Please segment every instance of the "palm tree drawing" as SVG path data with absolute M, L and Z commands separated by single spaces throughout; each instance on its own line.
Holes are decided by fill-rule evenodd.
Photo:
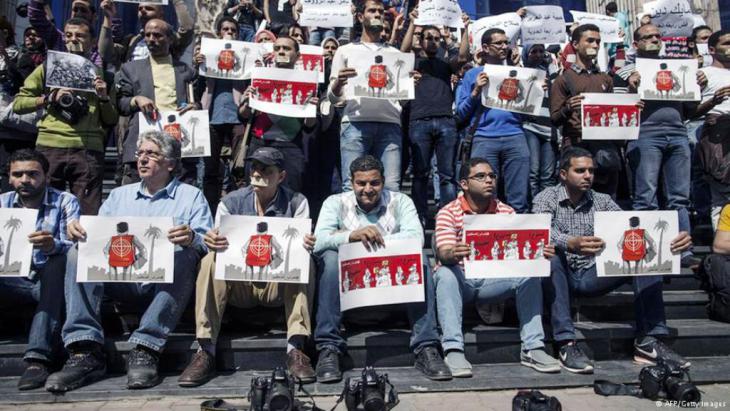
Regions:
M 151 226 L 145 231 L 144 236 L 150 238 L 151 238 L 150 253 L 148 269 L 148 278 L 152 278 L 154 267 L 154 253 L 155 243 L 156 239 L 162 235 L 162 231 L 158 227 Z
M 10 248 L 12 243 L 12 239 L 14 234 L 22 225 L 22 221 L 20 219 L 11 216 L 4 225 L 4 229 L 9 229 L 10 231 L 8 238 L 5 252 L 4 267 L 3 271 L 8 272 L 10 269 Z
M 290 226 L 284 231 L 283 236 L 288 239 L 286 255 L 285 263 L 284 268 L 284 276 L 289 272 L 289 260 L 291 244 L 293 239 L 299 236 L 299 231 L 295 228 Z
M 399 95 L 400 91 L 399 85 L 400 75 L 401 70 L 404 66 L 406 62 L 400 59 L 399 59 L 394 62 L 394 66 L 395 66 L 397 70 L 396 75 L 396 96 Z
M 663 237 L 664 231 L 669 228 L 669 223 L 663 219 L 659 219 L 655 224 L 654 229 L 660 231 L 660 236 L 658 244 L 658 264 L 662 264 L 662 251 Z
M 528 77 L 527 82 L 529 82 L 529 85 L 525 96 L 525 100 L 523 106 L 526 110 L 529 102 L 529 98 L 532 90 L 534 86 L 535 82 L 538 78 L 536 75 L 533 74 Z
M 190 143 L 191 147 L 191 151 L 195 150 L 195 134 L 198 123 L 199 125 L 200 119 L 193 115 L 192 114 L 190 118 L 188 121 L 188 126 L 191 131 L 191 141 Z
M 678 69 L 678 71 L 682 73 L 682 94 L 685 94 L 686 90 L 685 82 L 686 78 L 686 74 L 688 73 L 689 69 L 689 67 L 685 65 L 681 65 Z
M 245 47 L 242 48 L 243 59 L 242 61 L 241 70 L 244 70 L 246 66 L 246 62 L 250 51 L 251 51 L 250 47 L 245 46 Z

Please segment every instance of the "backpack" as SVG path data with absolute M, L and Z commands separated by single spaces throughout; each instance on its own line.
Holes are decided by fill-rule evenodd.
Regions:
M 730 323 L 730 256 L 717 254 L 712 254 L 705 257 L 701 265 L 698 274 L 701 283 L 700 288 L 708 293 L 709 298 L 709 302 L 707 306 L 708 316 L 712 320 Z

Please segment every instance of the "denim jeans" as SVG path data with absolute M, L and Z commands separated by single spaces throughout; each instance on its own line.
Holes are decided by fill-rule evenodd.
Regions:
M 451 117 L 442 117 L 433 117 L 411 121 L 409 127 L 409 137 L 411 148 L 413 171 L 413 187 L 412 196 L 419 216 L 422 220 L 426 217 L 428 210 L 427 206 L 428 194 L 428 177 L 431 166 L 431 159 L 435 152 L 439 181 L 439 208 L 456 198 L 456 186 L 454 162 L 456 155 L 457 135 L 455 119 Z
M 240 41 L 249 42 L 253 42 L 256 32 L 256 28 L 252 26 L 246 25 L 241 25 L 239 28 L 239 39 Z
M 529 149 L 530 153 L 530 168 L 529 177 L 530 197 L 534 199 L 537 194 L 546 188 L 555 185 L 556 150 L 554 145 L 549 136 L 542 136 L 526 129 L 524 131 Z
M 401 175 L 401 155 L 402 135 L 400 125 L 392 123 L 374 122 L 344 122 L 341 127 L 340 142 L 341 152 L 343 189 L 347 191 L 352 189 L 350 174 L 350 164 L 359 157 L 368 154 L 380 159 L 384 167 L 385 188 L 394 191 L 399 191 Z
M 340 308 L 339 283 L 339 263 L 337 250 L 326 250 L 320 254 L 318 264 L 319 268 L 317 289 L 318 293 L 318 306 L 316 316 L 316 325 L 314 336 L 318 351 L 327 348 L 343 353 L 347 350 L 346 341 L 340 334 L 340 329 L 342 314 Z M 410 342 L 410 349 L 415 353 L 420 352 L 423 347 L 436 345 L 439 341 L 436 323 L 434 286 L 429 267 L 426 262 L 424 269 L 425 302 L 406 304 L 412 331 Z M 424 262 L 428 261 L 424 254 Z
M 36 272 L 32 279 L 21 277 L 9 277 L 0 279 L 0 302 L 5 310 L 12 310 L 15 305 L 37 303 L 30 329 L 27 346 L 24 359 L 37 359 L 49 362 L 53 360 L 53 355 L 60 347 L 60 340 L 64 303 L 63 296 L 57 291 L 63 288 L 64 275 L 66 267 L 66 255 L 52 255 L 42 268 L 31 268 Z
M 640 135 L 638 140 L 633 140 L 628 143 L 627 155 L 633 181 L 633 210 L 658 210 L 659 206 L 657 195 L 661 172 L 663 176 L 664 192 L 667 198 L 667 208 L 671 210 L 677 210 L 679 215 L 679 230 L 690 232 L 690 226 L 688 213 L 690 184 L 690 168 L 691 158 L 689 144 L 686 135 L 678 136 L 644 136 Z
M 102 300 L 105 294 L 113 300 L 147 307 L 141 318 L 139 328 L 133 332 L 129 339 L 130 343 L 144 346 L 159 352 L 163 349 L 169 333 L 173 331 L 179 320 L 195 286 L 200 256 L 197 251 L 191 248 L 183 248 L 174 252 L 174 279 L 172 284 L 150 283 L 98 283 L 90 282 L 82 283 L 76 281 L 78 249 L 73 246 L 68 253 L 65 282 L 65 292 L 67 308 L 67 316 L 62 333 L 63 341 L 66 347 L 73 343 L 81 341 L 91 341 L 104 344 L 104 336 L 100 315 Z
M 558 253 L 551 261 L 551 276 L 543 279 L 543 285 L 544 297 L 551 311 L 551 319 L 554 339 L 558 341 L 575 340 L 575 329 L 571 316 L 570 301 L 570 295 L 592 297 L 604 295 L 626 283 L 632 282 L 634 293 L 634 304 L 637 338 L 648 335 L 655 336 L 668 335 L 666 323 L 662 291 L 663 287 L 663 276 L 638 276 L 604 277 L 598 278 L 595 265 L 587 268 L 576 270 L 570 268 L 564 253 Z
M 488 160 L 496 173 L 503 177 L 506 198 L 506 202 L 518 213 L 525 213 L 529 211 L 528 198 L 528 193 L 530 166 L 530 153 L 524 133 L 500 137 L 475 137 L 472 146 L 471 157 L 482 157 Z
M 322 42 L 325 38 L 332 37 L 336 38 L 342 33 L 342 28 L 330 28 L 320 27 L 313 30 L 310 29 L 308 43 L 310 45 L 320 46 Z
M 442 347 L 445 352 L 453 349 L 463 351 L 464 347 L 464 340 L 462 328 L 463 305 L 476 301 L 480 303 L 495 303 L 500 302 L 515 295 L 520 327 L 520 333 L 523 351 L 544 347 L 544 334 L 542 326 L 542 292 L 540 278 L 534 277 L 514 278 L 466 279 L 460 266 L 442 266 L 435 271 L 434 278 L 438 318 L 442 333 Z

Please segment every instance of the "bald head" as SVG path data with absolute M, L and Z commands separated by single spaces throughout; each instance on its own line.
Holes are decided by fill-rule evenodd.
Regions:
M 173 31 L 171 26 L 163 20 L 159 19 L 151 19 L 146 24 L 144 28 L 144 33 L 145 41 L 150 53 L 154 57 L 164 57 L 170 55 L 170 48 L 173 38 Z

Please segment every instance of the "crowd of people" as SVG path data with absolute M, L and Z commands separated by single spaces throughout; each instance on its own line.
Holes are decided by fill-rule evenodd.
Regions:
M 204 62 L 185 0 L 172 0 L 178 28 L 165 21 L 164 5 L 138 4 L 139 33 L 124 33 L 113 0 L 75 0 L 62 28 L 50 21 L 45 0 L 30 0 L 23 45 L 15 46 L 13 27 L 0 21 L 0 154 L 6 167 L 0 206 L 38 209 L 31 277 L 0 279 L 2 302 L 37 301 L 19 389 L 73 390 L 102 378 L 106 371 L 101 308 L 104 297 L 147 307 L 129 340 L 127 387 L 137 389 L 158 385 L 160 356 L 193 294 L 198 349 L 178 381 L 183 388 L 202 385 L 216 374 L 216 350 L 226 306 L 285 306 L 288 372 L 305 383 L 340 381 L 347 348 L 339 300 L 338 247 L 349 242 L 376 249 L 397 238 L 425 243 L 424 229 L 434 223 L 434 267 L 424 255 L 424 302 L 405 304 L 412 329 L 410 344 L 416 368 L 433 381 L 472 376 L 472 367 L 464 353 L 463 306 L 470 303 L 497 303 L 515 297 L 521 338 L 520 363 L 541 372 L 593 373 L 593 362 L 579 347 L 571 314 L 571 295 L 601 295 L 630 282 L 635 292 L 635 361 L 650 363 L 669 358 L 687 369 L 691 363 L 661 341 L 667 334 L 661 276 L 598 277 L 594 258 L 606 245 L 594 228 L 594 212 L 623 210 L 677 210 L 680 235 L 667 241 L 686 267 L 698 265 L 692 251 L 691 222 L 711 221 L 717 230 L 713 250 L 720 270 L 730 246 L 730 166 L 726 148 L 730 115 L 730 31 L 696 26 L 688 43 L 700 69 L 696 80 L 702 91 L 701 102 L 641 101 L 639 138 L 630 142 L 582 140 L 581 93 L 636 93 L 640 81 L 635 58 L 661 59 L 662 32 L 646 18 L 632 31 L 614 3 L 607 4 L 605 13 L 621 18 L 626 41 L 608 46 L 608 68 L 601 69 L 596 60 L 601 44 L 600 28 L 591 24 L 569 26 L 564 45 L 516 44 L 499 27 L 486 30 L 480 38 L 469 38 L 470 19 L 464 15 L 462 35 L 447 27 L 417 26 L 418 6 L 403 10 L 379 0 L 364 0 L 353 5 L 353 28 L 300 27 L 301 2 L 230 0 L 208 36 L 224 39 L 274 43 L 266 64 L 294 71 L 303 44 L 322 45 L 325 61 L 325 81 L 309 104 L 317 105 L 317 117 L 304 119 L 264 113 L 249 106 L 254 91 L 248 81 L 206 78 L 196 68 Z M 167 284 L 77 282 L 77 243 L 87 238 L 80 215 L 174 217 L 175 225 L 166 235 L 175 246 L 174 282 Z M 301 244 L 311 255 L 309 284 L 255 283 L 215 279 L 215 256 L 230 245 L 217 228 L 224 214 L 313 219 L 314 227 Z M 550 244 L 544 246 L 543 257 L 550 260 L 550 278 L 466 279 L 463 262 L 473 250 L 463 242 L 464 215 L 544 213 L 552 217 Z M 347 62 L 352 53 L 389 51 L 415 53 L 415 99 L 407 101 L 347 97 L 345 86 L 357 73 Z M 546 71 L 545 96 L 539 116 L 485 107 L 481 97 L 491 78 L 483 64 L 528 67 Z M 141 133 L 138 112 L 151 119 L 168 110 L 182 113 L 195 109 L 209 112 L 211 156 L 182 159 L 180 141 L 161 131 Z M 93 93 L 44 86 L 46 50 L 64 51 L 87 57 L 98 68 Z M 109 146 L 117 147 L 117 186 L 102 203 L 105 150 Z M 70 119 L 59 101 L 80 96 L 86 101 Z M 547 350 L 543 314 L 556 344 L 555 357 Z M 402 175 L 412 175 L 411 196 L 401 193 Z M 61 370 L 53 369 L 62 345 L 68 356 Z M 194 49 L 192 61 L 180 60 L 189 45 Z M 698 52 L 704 42 L 710 55 Z M 439 212 L 428 209 L 433 198 Z

